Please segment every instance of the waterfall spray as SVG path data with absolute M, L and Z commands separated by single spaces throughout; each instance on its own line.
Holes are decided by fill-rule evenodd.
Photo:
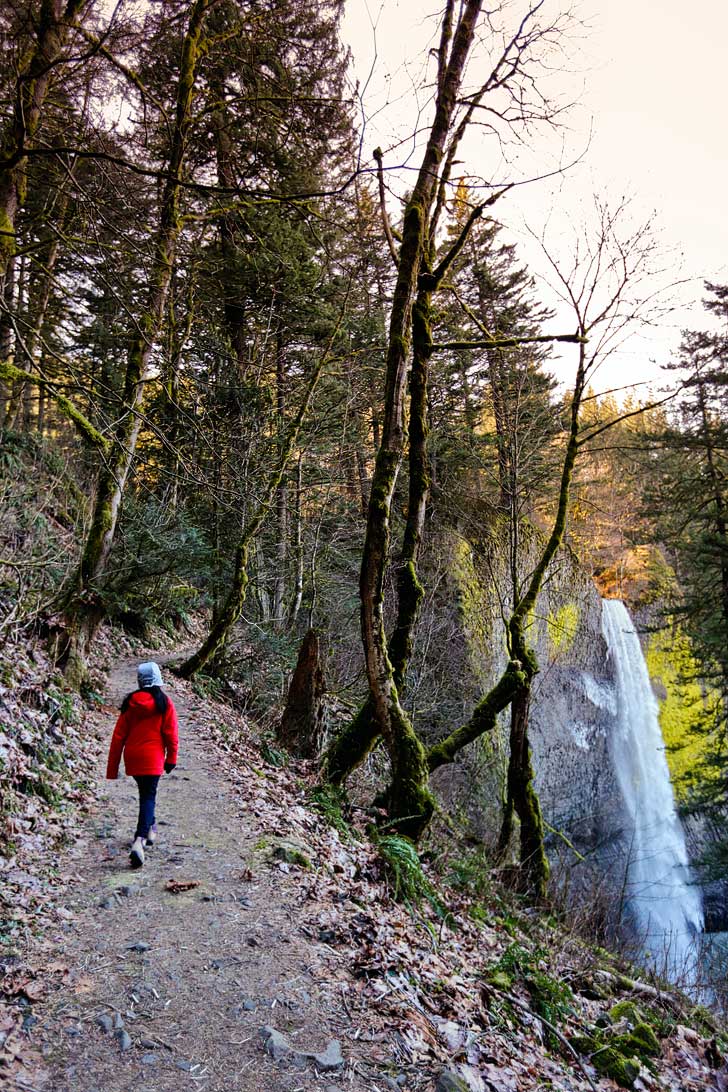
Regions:
M 691 883 L 684 833 L 676 810 L 656 703 L 639 639 L 625 605 L 619 600 L 603 600 L 602 626 L 615 672 L 617 697 L 616 724 L 611 743 L 612 760 L 631 828 L 626 831 L 629 848 L 626 882 L 626 902 L 640 941 L 650 963 L 673 980 L 691 976 L 696 962 L 697 940 L 704 927 L 700 890 Z

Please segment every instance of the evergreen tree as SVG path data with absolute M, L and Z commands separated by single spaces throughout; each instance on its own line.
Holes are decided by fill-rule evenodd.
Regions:
M 697 656 L 699 677 L 707 691 L 720 697 L 719 703 L 710 703 L 711 718 L 698 729 L 708 736 L 705 764 L 694 791 L 694 805 L 724 807 L 728 802 L 726 783 L 728 748 L 726 736 L 726 712 L 728 708 L 728 497 L 725 484 L 728 467 L 728 287 L 707 283 L 706 309 L 720 321 L 717 331 L 685 331 L 677 361 L 671 368 L 681 370 L 685 376 L 679 403 L 662 438 L 663 455 L 646 485 L 646 507 L 655 522 L 655 534 L 667 550 L 677 573 L 679 591 L 667 608 L 681 622 Z

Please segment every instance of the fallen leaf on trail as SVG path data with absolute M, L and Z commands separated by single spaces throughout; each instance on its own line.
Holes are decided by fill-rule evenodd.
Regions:
M 23 995 L 31 1002 L 40 1001 L 45 995 L 45 985 L 41 982 L 33 981 L 34 971 L 29 973 L 16 972 L 6 975 L 0 984 L 0 992 L 7 997 Z
M 200 881 L 192 880 L 188 881 L 174 880 L 168 880 L 165 885 L 165 889 L 172 893 L 182 893 L 194 889 L 200 885 Z

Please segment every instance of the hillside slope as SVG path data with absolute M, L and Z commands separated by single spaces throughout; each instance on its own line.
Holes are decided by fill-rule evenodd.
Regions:
M 638 1089 L 693 1090 L 728 1088 L 728 1073 L 711 1020 L 676 997 L 622 977 L 613 961 L 498 889 L 457 847 L 440 864 L 458 886 L 439 883 L 411 906 L 393 900 L 394 888 L 417 882 L 391 844 L 375 845 L 356 822 L 346 824 L 332 799 L 315 795 L 312 767 L 274 764 L 283 758 L 265 747 L 230 709 L 174 680 L 169 687 L 181 714 L 181 766 L 160 788 L 161 837 L 141 872 L 129 872 L 126 857 L 135 808 L 130 783 L 102 781 L 104 753 L 118 699 L 133 684 L 133 661 L 114 664 L 105 696 L 109 704 L 86 715 L 83 747 L 98 755 L 94 801 L 66 833 L 52 912 L 33 911 L 7 944 L 3 959 L 2 1080 L 13 1088 L 120 1092 L 142 1081 L 157 1092 L 186 1086 L 217 1090 L 328 1089 L 496 1090 L 616 1088 L 615 1078 Z M 43 855 L 4 862 L 3 870 L 43 868 Z

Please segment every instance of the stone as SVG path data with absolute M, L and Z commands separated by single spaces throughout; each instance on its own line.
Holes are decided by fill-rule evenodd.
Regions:
M 305 869 L 312 869 L 311 859 L 302 846 L 294 842 L 281 839 L 274 847 L 272 855 L 274 859 L 290 864 L 297 865 Z
M 142 953 L 148 951 L 151 946 L 145 942 L 140 941 L 127 946 L 127 950 Z
M 194 1066 L 191 1062 L 181 1059 L 176 1059 L 175 1064 L 176 1068 L 186 1072 L 190 1072 Z
M 592 1063 L 600 1074 L 610 1078 L 623 1088 L 632 1088 L 640 1070 L 639 1059 L 628 1059 L 614 1049 L 608 1048 L 595 1054 L 592 1059 Z
M 106 910 L 113 909 L 116 905 L 116 898 L 112 895 L 106 897 L 99 902 L 99 908 Z
M 116 1012 L 113 1018 L 113 1028 L 118 1030 L 124 1028 L 124 1022 L 122 1017 L 120 1013 Z
M 291 1048 L 285 1036 L 272 1027 L 267 1025 L 260 1029 L 260 1034 L 264 1041 L 266 1053 L 270 1055 L 275 1062 L 280 1062 L 287 1058 L 291 1053 Z
M 129 1034 L 123 1029 L 118 1029 L 115 1035 L 121 1051 L 125 1052 L 131 1049 L 132 1045 L 132 1040 Z
M 324 1072 L 334 1071 L 343 1068 L 344 1064 L 344 1059 L 341 1050 L 340 1042 L 337 1040 L 332 1040 L 327 1046 L 324 1052 L 313 1054 L 313 1059 L 318 1069 Z
M 245 1011 L 251 1012 L 256 1010 L 256 1005 L 254 1001 L 247 999 L 242 1003 L 242 1009 Z
M 320 928 L 318 934 L 318 940 L 322 943 L 333 945 L 339 941 L 339 936 L 334 929 L 326 928 Z
M 626 1019 L 630 1025 L 634 1025 L 643 1021 L 644 1019 L 641 1011 L 635 1003 L 629 1000 L 621 1000 L 612 1007 L 609 1012 L 610 1021 L 614 1024 Z
M 460 1076 L 450 1069 L 444 1069 L 438 1076 L 435 1086 L 435 1092 L 469 1092 L 468 1085 Z
M 339 1040 L 330 1041 L 323 1052 L 309 1052 L 294 1049 L 284 1035 L 269 1025 L 260 1028 L 260 1034 L 264 1041 L 265 1050 L 277 1063 L 288 1062 L 298 1067 L 304 1067 L 312 1062 L 320 1072 L 334 1072 L 344 1067 L 344 1061 Z
M 114 1026 L 114 1022 L 110 1016 L 106 1014 L 100 1014 L 96 1019 L 95 1023 L 106 1033 L 110 1032 Z
M 156 1064 L 157 1060 L 157 1055 L 153 1053 L 147 1053 L 142 1056 L 140 1060 L 142 1065 L 151 1065 Z

